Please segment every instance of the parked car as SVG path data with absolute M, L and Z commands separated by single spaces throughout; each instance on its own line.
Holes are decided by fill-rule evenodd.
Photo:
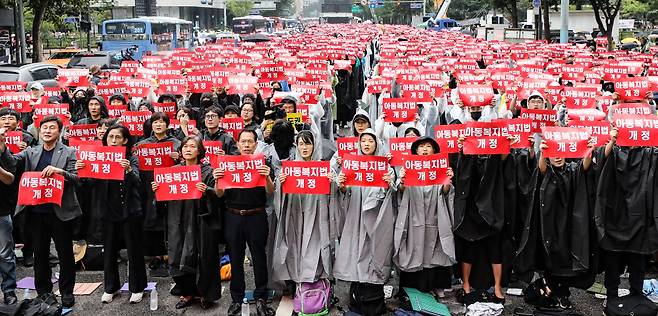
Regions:
M 34 82 L 39 82 L 46 86 L 54 87 L 57 86 L 56 78 L 58 71 L 61 67 L 47 63 L 33 63 L 29 64 L 8 64 L 0 65 L 0 81 L 22 81 L 28 83 L 28 87 Z
M 66 66 L 66 68 L 84 68 L 88 69 L 92 66 L 96 65 L 99 66 L 102 71 L 115 70 L 120 69 L 121 63 L 123 59 L 120 51 L 103 51 L 99 52 L 82 52 L 74 55 Z
M 50 56 L 46 62 L 49 63 L 63 67 L 65 67 L 73 56 L 81 52 L 81 51 L 82 50 L 78 49 L 67 48 L 56 52 Z

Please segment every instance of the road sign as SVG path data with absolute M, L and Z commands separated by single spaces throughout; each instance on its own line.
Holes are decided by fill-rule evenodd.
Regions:
M 422 7 L 422 3 L 414 2 L 415 3 L 410 3 L 410 9 L 421 9 Z
M 538 8 L 541 6 L 541 0 L 533 0 L 533 7 Z
M 357 5 L 353 5 L 351 10 L 353 14 L 359 14 L 363 13 L 363 11 L 361 7 L 362 6 Z

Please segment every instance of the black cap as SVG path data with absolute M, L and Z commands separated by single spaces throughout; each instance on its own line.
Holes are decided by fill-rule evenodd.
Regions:
M 413 142 L 411 146 L 411 152 L 414 156 L 418 154 L 418 148 L 420 144 L 429 142 L 432 146 L 435 154 L 440 152 L 440 146 L 433 138 L 426 136 L 418 139 Z

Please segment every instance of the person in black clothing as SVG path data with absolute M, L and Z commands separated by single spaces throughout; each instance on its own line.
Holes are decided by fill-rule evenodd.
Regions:
M 49 261 L 51 237 L 54 241 L 59 260 L 60 267 L 59 288 L 62 295 L 62 306 L 71 307 L 75 302 L 73 291 L 75 283 L 75 268 L 72 243 L 72 221 L 82 214 L 75 192 L 75 188 L 79 182 L 75 165 L 75 149 L 66 146 L 59 141 L 63 126 L 62 120 L 55 116 L 47 116 L 41 120 L 39 131 L 42 145 L 29 148 L 16 155 L 12 155 L 7 149 L 5 142 L 5 130 L 0 128 L 0 150 L 2 163 L 9 166 L 15 166 L 19 163 L 24 163 L 25 171 L 40 171 L 44 177 L 50 177 L 55 174 L 61 175 L 65 178 L 61 206 L 54 204 L 44 204 L 33 206 L 18 205 L 16 211 L 17 215 L 26 209 L 34 250 L 34 274 L 37 293 L 41 295 L 52 293 L 52 272 Z
M 140 181 L 137 158 L 131 155 L 132 144 L 129 130 L 123 125 L 114 125 L 105 132 L 103 139 L 103 146 L 126 147 L 126 158 L 118 161 L 125 170 L 124 180 L 96 180 L 90 179 L 92 201 L 95 212 L 100 215 L 103 226 L 104 266 L 104 293 L 101 298 L 101 303 L 110 303 L 121 287 L 117 260 L 119 251 L 124 243 L 127 249 L 129 262 L 128 267 L 129 289 L 132 294 L 130 299 L 130 303 L 139 303 L 142 299 L 144 290 L 147 284 L 147 280 L 141 239 L 142 235 L 142 213 L 140 191 Z M 79 159 L 76 163 L 76 169 L 81 169 L 85 167 L 85 162 Z
M 144 226 L 144 234 L 143 243 L 145 256 L 155 257 L 149 264 L 151 276 L 162 277 L 167 277 L 168 275 L 164 258 L 167 252 L 165 244 L 166 202 L 156 202 L 154 193 L 150 185 L 154 178 L 153 171 L 140 170 L 140 174 L 142 190 L 142 208 L 144 215 L 143 228 Z M 138 143 L 136 147 L 142 144 L 155 143 L 171 142 L 173 146 L 172 158 L 178 161 L 179 155 L 177 151 L 180 145 L 180 141 L 176 138 L 168 134 L 168 129 L 170 121 L 167 115 L 160 112 L 155 112 L 149 120 L 152 125 L 152 135 Z
M 75 122 L 82 119 L 86 117 L 86 110 L 87 104 L 89 100 L 94 94 L 94 90 L 86 90 L 83 88 L 77 88 L 73 93 L 71 98 L 65 88 L 61 90 L 62 103 L 70 104 L 71 121 Z
M 224 198 L 227 211 L 224 214 L 224 226 L 225 238 L 229 247 L 229 253 L 231 261 L 231 277 L 230 287 L 232 302 L 228 310 L 228 315 L 239 315 L 245 292 L 244 265 L 245 248 L 248 244 L 252 259 L 256 287 L 253 294 L 256 300 L 257 314 L 261 316 L 274 316 L 274 311 L 266 305 L 268 275 L 265 249 L 267 244 L 268 232 L 268 222 L 265 210 L 268 194 L 272 194 L 274 187 L 270 167 L 264 164 L 258 168 L 258 173 L 266 177 L 266 186 L 244 189 L 228 189 L 216 188 L 217 195 Z M 239 147 L 241 155 L 250 155 L 254 153 L 257 145 L 257 136 L 254 130 L 242 130 L 239 135 Z M 225 170 L 218 168 L 213 173 L 215 180 L 225 177 Z
M 223 128 L 220 127 L 220 118 L 223 117 L 223 111 L 217 107 L 214 106 L 207 109 L 204 115 L 204 120 L 206 128 L 202 130 L 200 134 L 203 141 L 204 140 L 221 141 L 224 154 L 233 155 L 237 155 L 239 152 L 232 136 L 226 132 Z
M 200 165 L 201 173 L 199 180 L 191 190 L 197 190 L 203 193 L 200 199 L 194 199 L 169 201 L 167 219 L 169 270 L 172 277 L 181 296 L 175 308 L 180 309 L 190 306 L 194 302 L 196 297 L 200 297 L 200 306 L 205 309 L 211 307 L 221 296 L 219 268 L 219 258 L 220 213 L 216 203 L 215 182 L 210 165 L 200 163 L 205 155 L 205 149 L 201 139 L 197 136 L 188 136 L 183 139 L 179 151 L 182 161 L 181 166 Z M 152 187 L 155 192 L 159 189 L 159 184 L 153 181 Z
M 77 125 L 88 124 L 96 124 L 102 119 L 109 118 L 109 113 L 107 108 L 105 104 L 105 100 L 99 96 L 92 96 L 89 100 L 85 108 L 85 117 L 81 119 L 76 122 Z
M 4 165 L 0 160 L 0 193 L 3 197 L 0 201 L 0 278 L 1 281 L 0 288 L 3 292 L 4 302 L 7 305 L 14 305 L 18 301 L 15 293 L 16 285 L 16 260 L 14 252 L 14 243 L 12 235 L 13 226 L 12 219 L 17 200 L 18 188 L 13 172 L 14 168 Z

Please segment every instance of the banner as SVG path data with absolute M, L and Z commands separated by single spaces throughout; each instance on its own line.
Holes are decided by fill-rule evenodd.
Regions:
M 329 194 L 331 185 L 328 176 L 330 173 L 330 161 L 282 161 L 282 172 L 286 175 L 286 179 L 282 186 L 283 193 L 290 194 Z
M 610 139 L 610 131 L 611 127 L 609 121 L 581 121 L 569 120 L 569 127 L 578 128 L 584 128 L 590 133 L 590 137 L 595 140 L 595 147 L 605 146 Z
M 81 125 L 73 125 L 69 126 L 66 130 L 67 135 L 69 140 L 72 139 L 76 139 L 84 141 L 91 140 L 95 140 L 97 136 L 97 124 L 83 124 Z
M 616 144 L 620 146 L 658 146 L 658 117 L 651 115 L 642 116 L 638 115 L 619 114 L 614 116 L 614 124 L 619 130 Z
M 245 188 L 264 187 L 266 184 L 266 176 L 258 174 L 258 167 L 265 165 L 265 160 L 262 154 L 256 155 L 239 155 L 235 156 L 225 155 L 219 156 L 217 160 L 217 165 L 212 167 L 219 168 L 225 172 L 224 177 L 216 180 L 216 187 L 221 189 L 240 188 Z
M 645 77 L 627 77 L 618 79 L 614 84 L 615 90 L 618 94 L 621 101 L 637 101 L 644 100 L 648 93 L 652 91 L 652 86 L 649 80 Z
M 385 120 L 387 122 L 414 122 L 417 111 L 416 101 L 408 98 L 383 98 L 382 105 L 383 111 L 386 115 Z
M 5 143 L 7 147 L 11 153 L 16 154 L 20 152 L 21 150 L 19 146 L 19 143 L 23 142 L 23 136 L 22 131 L 18 130 L 16 131 L 7 131 L 5 134 Z
M 343 157 L 342 172 L 346 177 L 345 185 L 348 186 L 373 187 L 380 187 L 385 188 L 390 185 L 383 178 L 388 172 L 388 167 L 387 157 L 377 156 L 368 156 L 347 154 Z
M 492 86 L 488 85 L 469 85 L 467 86 L 462 86 L 458 88 L 459 98 L 465 106 L 485 106 L 490 105 L 494 97 L 494 92 Z
M 126 111 L 122 113 L 120 119 L 121 123 L 129 129 L 131 136 L 144 136 L 143 123 L 149 120 L 152 115 L 151 111 Z
M 200 165 L 194 165 L 190 166 L 179 166 L 164 168 L 156 168 L 154 171 L 154 181 L 160 185 L 155 192 L 156 201 L 186 200 L 195 199 L 200 199 L 203 193 L 196 188 L 196 184 L 202 181 Z
M 419 138 L 415 137 L 397 137 L 389 139 L 389 148 L 392 158 L 389 162 L 391 166 L 402 166 L 404 163 L 403 159 L 408 155 L 411 155 L 411 146 L 414 141 Z
M 336 140 L 337 144 L 337 148 L 338 156 L 342 158 L 347 154 L 355 155 L 359 153 L 359 137 L 341 137 Z
M 173 166 L 175 162 L 171 156 L 172 152 L 174 151 L 172 142 L 163 142 L 159 143 L 146 143 L 135 146 L 135 154 L 138 158 L 139 162 L 139 169 L 142 171 L 151 171 L 156 168 L 160 168 Z
M 38 205 L 51 203 L 60 206 L 63 194 L 64 186 L 64 176 L 57 174 L 53 174 L 51 177 L 41 178 L 41 172 L 37 171 L 35 172 L 24 172 L 21 178 L 18 193 L 18 205 Z
M 211 141 L 205 140 L 202 142 L 205 149 L 205 157 L 200 161 L 203 163 L 209 164 L 212 166 L 216 166 L 218 157 L 223 154 L 223 143 L 220 141 Z
M 439 125 L 435 126 L 435 130 L 434 137 L 440 147 L 440 153 L 458 153 L 460 150 L 458 146 L 458 140 L 464 133 L 465 125 L 461 124 L 452 124 L 450 125 Z
M 405 176 L 404 183 L 405 186 L 417 186 L 440 185 L 445 185 L 450 183 L 450 180 L 447 175 L 447 171 L 449 166 L 448 153 L 437 153 L 439 154 L 427 155 L 413 155 L 405 156 L 404 161 Z
M 542 130 L 542 138 L 546 143 L 548 147 L 542 151 L 542 156 L 550 158 L 583 158 L 591 154 L 592 149 L 587 146 L 590 138 L 590 134 L 585 128 L 563 127 L 551 126 L 553 127 L 544 127 Z
M 77 159 L 85 162 L 85 167 L 78 170 L 78 175 L 82 178 L 88 178 L 112 180 L 124 180 L 125 170 L 120 164 L 118 160 L 125 159 L 125 154 L 126 148 L 121 146 L 108 146 L 86 145 L 80 145 L 78 150 L 76 152 Z
M 222 118 L 220 123 L 220 127 L 224 129 L 227 133 L 231 134 L 236 142 L 237 144 L 238 140 L 238 137 L 240 133 L 244 128 L 244 119 L 241 117 L 237 117 L 235 118 Z
M 521 118 L 530 119 L 532 120 L 532 133 L 540 133 L 542 128 L 546 126 L 554 126 L 557 119 L 557 114 L 555 110 L 545 109 L 533 109 L 521 108 Z

